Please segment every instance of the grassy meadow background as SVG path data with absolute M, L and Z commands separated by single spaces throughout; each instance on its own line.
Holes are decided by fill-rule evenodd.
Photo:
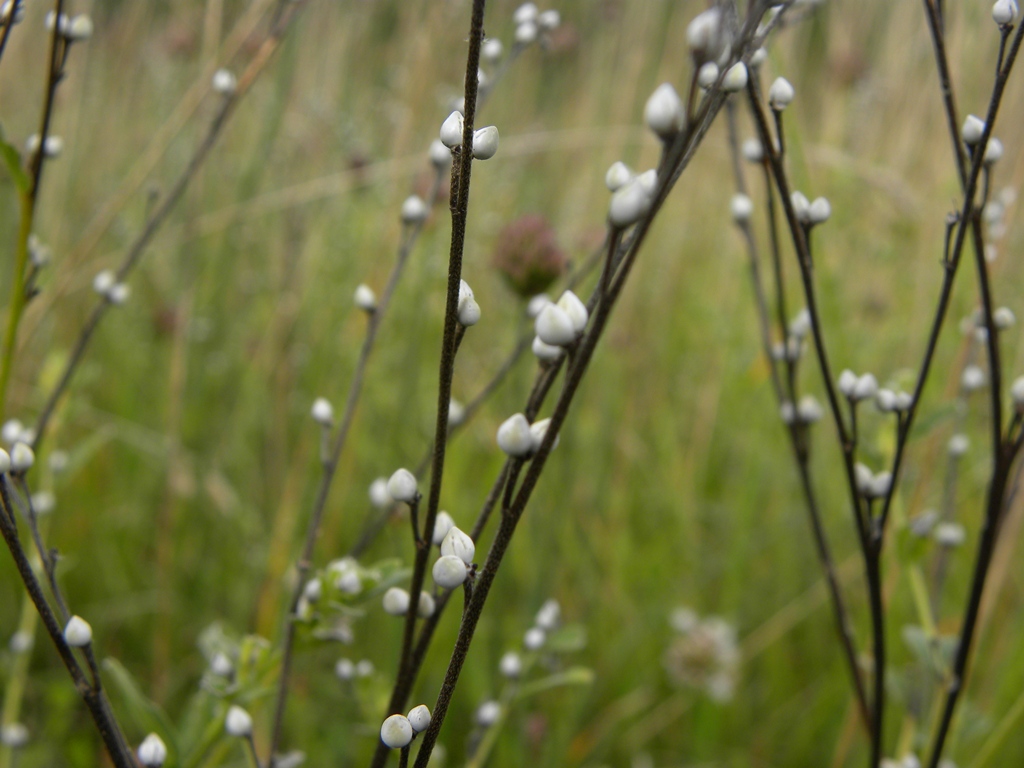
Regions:
M 350 299 L 358 282 L 382 290 L 399 241 L 400 202 L 429 178 L 425 150 L 462 85 L 468 0 L 312 0 L 132 278 L 132 300 L 106 317 L 55 423 L 47 448 L 69 451 L 68 471 L 36 483 L 58 495 L 49 530 L 71 607 L 93 623 L 100 655 L 116 657 L 171 720 L 178 723 L 207 665 L 196 643 L 207 626 L 278 639 L 292 563 L 319 478 L 317 430 L 307 414 L 314 397 L 327 396 L 340 411 L 366 323 Z M 760 350 L 744 251 L 727 215 L 733 182 L 721 119 L 660 215 L 489 601 L 442 738 L 449 765 L 463 765 L 475 706 L 502 691 L 497 659 L 519 644 L 544 599 L 559 599 L 565 620 L 585 626 L 588 644 L 565 660 L 594 670 L 592 685 L 551 689 L 513 708 L 490 757 L 492 766 L 854 766 L 867 760 L 802 501 Z M 833 218 L 815 233 L 817 279 L 833 364 L 889 378 L 918 364 L 939 283 L 944 215 L 960 202 L 927 33 L 918 1 L 832 2 L 773 41 L 764 76 L 790 78 L 798 97 L 786 114 L 791 171 L 800 190 L 831 199 Z M 92 275 L 115 264 L 143 223 L 151 193 L 166 189 L 187 160 L 217 102 L 204 91 L 214 68 L 246 60 L 249 48 L 237 31 L 260 0 L 73 0 L 69 9 L 94 15 L 96 35 L 73 50 L 53 121 L 66 152 L 46 167 L 37 232 L 55 254 L 27 317 L 6 416 L 32 422 L 93 301 Z M 690 76 L 684 29 L 704 2 L 558 0 L 564 26 L 550 51 L 532 48 L 517 62 L 479 118 L 502 132 L 498 156 L 474 168 L 465 269 L 484 313 L 461 350 L 453 391 L 465 403 L 487 381 L 524 329 L 523 309 L 489 264 L 500 228 L 523 214 L 544 212 L 575 262 L 601 241 L 608 198 L 603 172 L 616 159 L 642 169 L 656 164 L 658 144 L 641 126 L 644 101 L 666 79 L 682 91 Z M 369 512 L 366 490 L 373 478 L 418 461 L 432 437 L 449 228 L 444 204 L 429 221 L 384 325 L 317 549 L 318 565 L 347 552 Z M 373 747 L 400 646 L 399 623 L 374 605 L 355 625 L 355 645 L 304 646 L 297 662 L 284 746 L 308 752 L 308 765 L 364 766 Z M 974 308 L 974 265 L 965 262 L 886 550 L 892 695 L 885 734 L 890 753 L 913 747 L 922 727 L 903 692 L 924 673 L 901 635 L 920 620 L 910 594 L 905 519 L 938 502 L 964 340 L 958 321 Z M 1024 578 L 1018 532 L 1024 508 L 1017 497 L 999 553 L 958 733 L 949 752 L 959 766 L 1022 765 Z M 39 632 L 19 717 L 35 736 L 17 766 L 100 765 L 99 740 L 47 639 Z M 668 614 L 684 605 L 735 623 L 742 657 L 735 697 L 725 705 L 672 683 L 661 660 L 673 636 Z M 449 452 L 442 504 L 462 523 L 472 519 L 503 459 L 493 439 L 499 421 L 520 409 L 536 363 L 525 357 Z M 45 54 L 42 0 L 32 0 L 0 64 L 0 121 L 16 142 L 36 131 Z M 987 0 L 945 4 L 960 111 L 983 112 L 998 40 Z M 831 426 L 816 428 L 814 472 L 863 649 L 868 641 L 861 572 Z M 957 630 L 988 469 L 981 399 L 973 404 L 958 512 L 968 531 L 967 547 L 955 552 L 938 619 L 940 632 Z M 994 187 L 1020 187 L 1023 171 L 1024 72 L 1015 72 L 996 133 L 1007 147 Z M 1023 314 L 1022 236 L 1012 204 L 993 279 L 999 302 Z M 455 611 L 443 621 L 412 703 L 433 704 L 457 626 Z M 21 585 L 7 555 L 0 557 L 0 632 L 6 640 L 23 621 Z M 407 522 L 384 530 L 364 559 L 411 558 Z M 338 656 L 371 660 L 378 672 L 353 695 L 332 674 Z M 866 455 L 877 468 L 892 446 L 886 422 L 872 413 L 864 425 Z M 510 44 L 514 0 L 488 2 L 487 33 Z M 11 253 L 18 214 L 7 178 L 0 182 L 0 230 Z M 113 700 L 133 744 L 146 734 L 122 693 Z M 1021 334 L 1005 335 L 1009 375 L 1024 373 Z M 271 706 L 267 697 L 249 703 L 262 750 Z M 243 750 L 226 740 L 209 764 L 246 765 Z M 0 686 L 9 691 L 14 658 L 0 650 Z M 804 386 L 820 396 L 817 371 L 807 358 Z

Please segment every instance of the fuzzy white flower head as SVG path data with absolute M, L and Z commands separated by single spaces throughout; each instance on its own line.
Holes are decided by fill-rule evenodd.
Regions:
M 801 191 L 795 191 L 791 193 L 791 203 L 797 220 L 803 223 L 808 223 L 810 214 L 810 204 L 806 196 Z
M 444 145 L 450 149 L 454 149 L 462 144 L 464 126 L 464 119 L 462 113 L 457 110 L 451 113 L 442 124 L 440 131 L 440 140 Z
M 697 83 L 702 88 L 707 89 L 714 85 L 718 78 L 720 73 L 719 67 L 713 62 L 706 62 L 699 68 L 697 76 Z
M 728 92 L 737 92 L 743 89 L 747 86 L 748 78 L 748 71 L 746 65 L 742 62 L 738 62 L 728 69 L 723 79 L 722 86 L 723 91 Z
M 878 390 L 878 385 L 876 377 L 870 373 L 866 373 L 858 377 L 856 384 L 850 396 L 852 400 L 864 400 L 874 398 Z
M 474 159 L 485 160 L 492 158 L 496 153 L 499 145 L 499 133 L 496 126 L 490 125 L 474 131 L 473 148 Z
M 783 77 L 778 77 L 772 84 L 769 89 L 768 97 L 771 108 L 776 111 L 782 111 L 792 102 L 795 97 L 795 91 L 790 82 Z
M 439 172 L 448 169 L 452 162 L 451 150 L 439 139 L 434 139 L 431 144 L 428 151 L 428 155 L 431 163 Z
M 373 674 L 374 670 L 374 666 L 372 662 L 367 659 L 361 659 L 355 666 L 355 673 L 358 678 L 366 678 Z
M 5 723 L 0 730 L 0 744 L 13 749 L 24 747 L 29 742 L 29 733 L 27 727 L 21 723 Z
M 543 308 L 552 302 L 551 298 L 546 294 L 542 293 L 534 296 L 529 299 L 526 309 L 526 313 L 529 318 L 534 319 L 539 315 Z
M 233 72 L 225 68 L 221 68 L 216 71 L 213 76 L 211 82 L 212 88 L 215 92 L 225 96 L 229 96 L 234 94 L 237 88 L 237 79 Z
M 314 401 L 311 408 L 311 415 L 313 420 L 325 427 L 329 427 L 333 423 L 334 417 L 333 407 L 327 399 L 322 397 L 317 397 Z
M 993 311 L 993 322 L 998 330 L 1006 330 L 1014 325 L 1016 321 L 1015 315 L 1011 309 L 1007 307 L 999 307 Z
M 1001 26 L 1010 24 L 1014 22 L 1019 12 L 1018 3 L 1014 0 L 996 0 L 992 7 L 992 16 L 994 21 Z
M 70 19 L 65 34 L 68 39 L 72 41 L 83 41 L 88 40 L 92 36 L 94 29 L 93 23 L 90 17 L 85 14 L 79 14 Z
M 652 200 L 638 176 L 625 184 L 614 192 L 610 200 L 608 218 L 611 225 L 617 228 L 625 228 L 635 223 L 649 211 Z
M 556 10 L 547 10 L 538 14 L 536 22 L 541 29 L 549 32 L 558 28 L 561 23 L 561 18 L 560 13 Z
M 844 369 L 841 373 L 838 379 L 838 388 L 841 393 L 848 397 L 852 396 L 858 380 L 857 376 L 851 369 Z
M 412 503 L 417 498 L 418 494 L 417 483 L 414 475 L 406 469 L 400 468 L 394 472 L 387 482 L 386 488 L 391 498 L 398 502 Z
M 492 65 L 498 63 L 502 57 L 504 50 L 503 45 L 499 39 L 493 38 L 488 38 L 482 43 L 481 50 L 481 58 Z
M 353 300 L 356 307 L 361 310 L 368 313 L 374 312 L 377 307 L 377 297 L 373 290 L 366 284 L 359 284 L 355 290 L 353 296 Z
M 123 282 L 118 282 L 111 287 L 107 294 L 108 300 L 113 304 L 119 306 L 125 304 L 130 296 L 130 286 Z
M 466 564 L 460 557 L 453 555 L 447 555 L 439 558 L 433 565 L 432 574 L 434 581 L 439 587 L 446 589 L 454 589 L 463 583 L 468 576 L 468 569 Z
M 368 494 L 372 505 L 378 509 L 385 509 L 391 506 L 394 501 L 388 491 L 388 478 L 380 477 L 373 481 L 369 487 Z
M 230 736 L 246 738 L 252 735 L 253 723 L 252 719 L 249 713 L 241 707 L 233 704 L 228 710 L 225 719 L 225 730 Z
M 391 587 L 383 594 L 382 604 L 386 613 L 397 616 L 402 616 L 406 614 L 409 608 L 410 596 L 407 591 L 398 587 Z
M 564 347 L 574 342 L 577 334 L 572 319 L 567 312 L 556 304 L 549 304 L 541 311 L 535 322 L 535 331 L 537 336 L 543 343 L 553 346 Z
M 522 24 L 528 22 L 533 22 L 537 20 L 539 14 L 537 5 L 532 2 L 527 2 L 519 6 L 513 13 L 513 22 L 516 24 Z
M 878 390 L 875 397 L 875 402 L 878 410 L 884 413 L 889 413 L 897 411 L 897 398 L 896 393 L 886 387 Z
M 530 424 L 522 413 L 517 413 L 507 419 L 499 426 L 496 437 L 499 448 L 511 457 L 525 457 L 531 454 L 533 450 L 533 441 L 530 429 Z
M 530 431 L 532 443 L 532 452 L 536 452 L 540 447 L 543 442 L 552 419 L 548 418 L 537 421 L 530 426 Z M 556 435 L 552 445 L 552 449 L 556 448 L 560 439 L 560 435 Z
M 963 456 L 969 450 L 970 442 L 968 436 L 961 433 L 958 433 L 951 436 L 947 446 L 950 456 L 957 458 Z
M 575 333 L 578 335 L 582 334 L 586 327 L 589 317 L 588 311 L 585 305 L 573 291 L 569 290 L 565 290 L 559 299 L 557 306 L 563 310 L 569 317 L 572 323 Z
M 961 378 L 961 386 L 963 391 L 968 394 L 978 390 L 986 385 L 986 376 L 983 370 L 977 365 L 969 365 L 964 368 Z
M 396 714 L 390 716 L 383 722 L 380 732 L 381 741 L 388 747 L 392 749 L 398 749 L 406 747 L 411 743 L 413 736 L 413 728 L 408 719 L 404 715 Z
M 1011 397 L 1015 408 L 1018 412 L 1024 412 L 1024 376 L 1016 378 L 1010 388 Z
M 501 674 L 505 677 L 513 679 L 518 678 L 522 671 L 522 662 L 521 657 L 517 653 L 510 651 L 503 655 L 499 663 L 499 669 Z
M 234 666 L 230 658 L 224 652 L 217 652 L 211 659 L 209 665 L 210 671 L 216 676 L 224 678 L 228 678 L 234 673 Z
M 472 564 L 475 553 L 475 545 L 471 537 L 465 533 L 456 526 L 452 526 L 444 537 L 440 546 L 440 550 L 442 557 L 447 556 L 455 556 L 461 559 L 467 566 Z
M 936 524 L 933 534 L 936 541 L 939 545 L 947 548 L 954 548 L 963 544 L 966 538 L 966 534 L 962 525 L 956 523 L 946 522 Z
M 986 126 L 984 121 L 974 115 L 968 115 L 964 122 L 961 130 L 964 143 L 972 147 L 980 141 Z
M 475 719 L 478 725 L 485 728 L 493 725 L 497 722 L 501 715 L 502 709 L 498 701 L 490 700 L 483 703 L 478 707 L 475 715 Z
M 741 150 L 744 157 L 748 162 L 757 163 L 762 163 L 765 157 L 764 149 L 760 141 L 756 138 L 749 138 L 742 143 Z
M 436 604 L 432 595 L 425 591 L 421 591 L 417 605 L 417 616 L 420 618 L 427 618 L 433 615 L 436 608 Z
M 546 639 L 546 634 L 544 630 L 538 627 L 533 627 L 524 634 L 523 644 L 525 648 L 530 651 L 536 651 L 543 647 Z
M 829 201 L 824 197 L 819 197 L 810 203 L 808 210 L 808 223 L 814 225 L 823 223 L 828 220 L 831 214 L 831 207 Z
M 72 647 L 83 647 L 89 645 L 92 640 L 92 633 L 91 626 L 83 619 L 76 615 L 71 618 L 67 623 L 64 630 L 64 638 L 68 645 Z
M 674 137 L 682 127 L 684 118 L 682 101 L 675 89 L 670 83 L 663 83 L 657 87 L 646 103 L 644 113 L 646 124 L 650 130 L 663 139 Z
M 414 731 L 418 733 L 426 730 L 429 726 L 431 719 L 431 714 L 429 709 L 424 703 L 415 707 L 409 712 L 407 717 Z
M 742 194 L 737 194 L 732 197 L 730 204 L 731 214 L 734 222 L 738 224 L 743 224 L 749 221 L 753 213 L 754 208 L 753 203 L 749 196 Z
M 693 55 L 699 59 L 717 58 L 718 51 L 720 47 L 722 18 L 720 8 L 714 7 L 697 15 L 689 24 L 687 28 L 687 42 Z
M 12 464 L 10 455 L 8 454 L 6 450 L 0 449 L 0 475 L 10 471 Z
M 605 184 L 610 191 L 614 192 L 626 185 L 635 178 L 636 174 L 624 163 L 620 161 L 616 161 L 608 169 L 605 176 Z
M 164 743 L 158 735 L 154 733 L 150 733 L 141 743 L 137 751 L 138 758 L 140 763 L 147 768 L 160 768 L 166 760 L 167 756 L 167 749 Z
M 14 444 L 10 452 L 11 471 L 18 472 L 25 472 L 33 466 L 35 460 L 35 456 L 31 447 L 25 443 L 19 441 Z
M 523 46 L 529 45 L 536 40 L 539 32 L 536 22 L 532 21 L 527 21 L 517 25 L 515 32 L 514 39 L 517 44 Z
M 814 423 L 820 421 L 824 414 L 823 409 L 817 399 L 810 395 L 806 395 L 800 399 L 797 405 L 797 414 L 801 422 L 807 424 Z
M 401 220 L 403 224 L 410 225 L 422 223 L 428 216 L 429 210 L 425 202 L 417 195 L 409 195 L 403 202 L 401 209 Z
M 432 535 L 432 543 L 436 546 L 440 546 L 448 533 L 455 524 L 451 515 L 447 512 L 442 510 L 438 512 L 435 521 L 434 529 Z
M 355 675 L 355 665 L 350 659 L 342 658 L 337 661 L 334 668 L 335 674 L 341 681 L 348 681 L 353 679 Z
M 104 297 L 108 296 L 111 289 L 117 282 L 115 274 L 112 270 L 102 270 L 94 277 L 92 285 L 94 291 Z
M 543 362 L 553 362 L 559 359 L 565 352 L 564 347 L 547 344 L 538 336 L 536 336 L 532 343 L 532 350 L 535 356 Z

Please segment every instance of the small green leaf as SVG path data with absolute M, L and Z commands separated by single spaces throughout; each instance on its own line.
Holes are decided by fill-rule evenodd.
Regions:
M 31 182 L 28 176 L 25 172 L 22 166 L 20 153 L 10 144 L 5 139 L 2 127 L 0 127 L 0 155 L 16 187 L 20 193 L 25 194 L 29 191 Z

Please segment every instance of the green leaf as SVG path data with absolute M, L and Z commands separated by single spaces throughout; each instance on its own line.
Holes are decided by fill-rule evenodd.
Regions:
M 138 732 L 145 733 L 156 732 L 166 741 L 172 754 L 178 752 L 178 735 L 170 718 L 157 704 L 145 696 L 129 671 L 117 659 L 107 658 L 103 660 L 103 666 L 115 688 L 124 699 L 127 706 L 116 707 L 116 711 L 123 712 L 125 717 L 133 722 Z
M 580 686 L 592 684 L 596 676 L 592 669 L 584 667 L 573 667 L 569 669 L 529 683 L 521 687 L 516 693 L 515 699 L 524 699 L 542 692 L 556 688 L 570 686 Z
M 546 638 L 544 649 L 549 652 L 560 653 L 576 652 L 585 648 L 587 642 L 586 627 L 581 624 L 567 624 L 557 629 Z
M 21 194 L 25 194 L 30 190 L 31 181 L 22 166 L 21 157 L 20 153 L 10 144 L 6 140 L 1 126 L 0 129 L 0 155 L 16 187 Z

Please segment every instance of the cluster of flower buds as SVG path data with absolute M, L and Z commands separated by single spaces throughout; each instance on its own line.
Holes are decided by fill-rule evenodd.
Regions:
M 94 29 L 92 20 L 88 15 L 84 14 L 72 16 L 62 13 L 58 17 L 54 11 L 49 11 L 45 17 L 46 29 L 52 32 L 56 28 L 60 35 L 68 42 L 72 42 L 88 40 L 92 36 Z
M 110 270 L 102 270 L 93 279 L 93 290 L 112 304 L 117 305 L 123 305 L 128 299 L 130 295 L 130 288 L 127 283 L 118 281 L 115 273 Z
M 909 410 L 913 403 L 913 396 L 905 391 L 888 388 L 879 388 L 875 396 L 875 403 L 879 411 L 886 413 L 903 413 Z
M 382 724 L 380 734 L 381 740 L 389 749 L 401 749 L 407 747 L 412 741 L 415 735 L 424 731 L 430 726 L 431 714 L 427 705 L 421 704 L 415 707 L 406 715 L 397 714 L 389 716 Z
M 637 175 L 623 163 L 617 162 L 611 166 L 606 174 L 605 181 L 612 195 L 609 205 L 608 222 L 614 229 L 623 229 L 636 223 L 650 210 L 657 187 L 658 179 L 656 170 L 652 169 Z
M 487 160 L 494 156 L 498 150 L 499 140 L 498 129 L 494 126 L 486 126 L 473 132 L 473 155 L 476 160 Z M 462 146 L 464 127 L 464 118 L 461 110 L 454 110 L 442 124 L 440 131 L 440 142 L 450 150 L 454 150 Z M 434 155 L 432 150 L 432 160 Z M 439 164 L 435 161 L 435 166 Z
M 525 47 L 536 41 L 540 35 L 551 32 L 559 27 L 561 20 L 560 14 L 554 10 L 540 11 L 535 3 L 529 1 L 519 6 L 513 14 L 513 20 L 516 26 L 514 39 L 517 46 Z
M 537 301 L 535 325 L 536 336 L 533 343 L 533 353 L 543 361 L 557 360 L 562 354 L 565 348 L 573 345 L 583 333 L 589 319 L 589 314 L 585 304 L 570 290 L 566 290 L 557 303 L 546 301 Z
M 499 448 L 511 457 L 525 459 L 533 455 L 541 446 L 546 436 L 551 420 L 550 418 L 540 420 L 531 424 L 523 413 L 517 413 L 507 419 L 499 426 L 496 437 Z M 556 447 L 558 443 L 558 436 L 556 436 L 552 447 Z
M 410 604 L 410 595 L 406 590 L 396 587 L 391 587 L 385 593 L 382 601 L 385 612 L 394 616 L 405 616 L 408 612 Z M 417 616 L 421 618 L 427 618 L 434 613 L 436 606 L 433 596 L 421 590 L 416 610 Z
M 786 425 L 797 424 L 810 424 L 821 420 L 824 414 L 823 408 L 817 399 L 810 394 L 802 397 L 795 406 L 791 401 L 784 401 L 780 407 L 780 415 L 782 420 Z
M 452 523 L 442 537 L 439 545 L 440 557 L 434 564 L 432 571 L 433 579 L 438 586 L 445 589 L 453 589 L 465 582 L 475 555 L 475 544 L 470 536 Z M 436 543 L 442 529 L 435 522 L 435 529 L 431 540 Z
M 857 463 L 854 468 L 857 491 L 864 497 L 869 500 L 885 497 L 890 491 L 892 484 L 892 474 L 886 470 L 875 474 L 865 464 Z
M 357 662 L 353 662 L 349 659 L 343 658 L 338 660 L 335 666 L 335 673 L 338 678 L 343 681 L 350 681 L 359 678 L 366 678 L 371 676 L 374 671 L 374 666 L 368 659 L 364 659 Z
M 13 444 L 9 453 L 0 447 L 0 474 L 10 473 L 23 473 L 27 471 L 34 465 L 35 459 L 34 452 L 30 446 L 24 442 L 18 441 Z
M 808 228 L 823 223 L 831 217 L 831 207 L 829 201 L 824 197 L 819 197 L 812 201 L 808 201 L 807 197 L 797 190 L 791 194 L 791 201 L 795 216 L 800 223 Z
M 878 385 L 876 377 L 870 373 L 865 373 L 859 376 L 849 369 L 844 369 L 840 375 L 838 381 L 838 390 L 852 402 L 856 402 L 874 398 L 878 392 Z
M 723 619 L 715 616 L 701 617 L 690 608 L 678 608 L 672 612 L 669 622 L 678 635 L 669 646 L 665 655 L 665 665 L 669 673 L 681 684 L 704 691 L 713 701 L 724 702 L 731 698 L 735 690 L 739 659 L 739 652 L 735 628 Z
M 62 152 L 64 145 L 63 139 L 59 136 L 55 135 L 48 135 L 42 144 L 43 154 L 45 158 L 52 159 L 58 157 Z M 41 147 L 41 140 L 39 134 L 32 134 L 27 138 L 25 146 L 26 152 L 29 156 L 33 156 L 39 152 Z

